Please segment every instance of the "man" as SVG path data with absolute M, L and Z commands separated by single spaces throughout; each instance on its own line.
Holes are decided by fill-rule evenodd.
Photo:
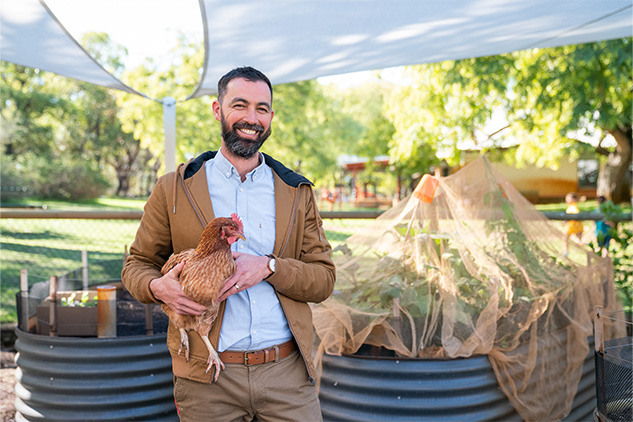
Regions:
M 217 382 L 212 382 L 213 370 L 206 374 L 206 348 L 198 336 L 190 336 L 190 361 L 178 353 L 180 334 L 170 325 L 167 341 L 172 357 L 175 384 L 173 392 L 182 421 L 248 421 L 321 420 L 321 414 L 314 381 L 315 369 L 312 360 L 312 316 L 307 302 L 322 302 L 333 292 L 335 270 L 310 182 L 258 150 L 270 134 L 273 115 L 271 83 L 264 74 L 248 66 L 231 70 L 218 82 L 218 100 L 213 102 L 213 114 L 223 127 L 221 149 L 217 152 L 207 152 L 159 179 L 145 207 L 145 212 L 122 274 L 123 281 L 129 291 L 142 303 L 160 302 L 166 304 L 178 313 L 200 315 L 205 308 L 182 293 L 178 281 L 182 263 L 161 277 L 160 269 L 172 253 L 195 247 L 206 224 L 215 217 L 236 213 L 243 219 L 245 239 L 232 245 L 238 269 L 220 292 L 221 309 L 209 337 L 225 365 Z

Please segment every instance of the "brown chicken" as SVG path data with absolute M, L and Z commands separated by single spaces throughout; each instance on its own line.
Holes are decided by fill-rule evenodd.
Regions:
M 189 341 L 187 331 L 194 330 L 200 335 L 209 352 L 207 372 L 214 366 L 216 369 L 214 378 L 217 382 L 221 370 L 224 366 L 218 354 L 211 344 L 208 335 L 218 313 L 219 307 L 217 300 L 225 281 L 235 273 L 236 265 L 231 252 L 230 245 L 240 239 L 244 240 L 243 225 L 237 214 L 232 214 L 231 218 L 221 217 L 215 218 L 206 226 L 196 249 L 188 249 L 172 255 L 161 269 L 163 276 L 180 262 L 185 261 L 179 280 L 183 292 L 197 302 L 207 307 L 206 311 L 198 316 L 178 314 L 166 305 L 162 305 L 162 309 L 169 317 L 171 322 L 179 329 L 181 337 L 181 344 L 178 354 L 185 348 L 185 358 L 189 361 Z

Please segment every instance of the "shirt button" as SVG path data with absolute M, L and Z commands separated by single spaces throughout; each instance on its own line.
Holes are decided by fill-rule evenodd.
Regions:
M 227 177 L 230 177 L 231 174 L 229 170 L 226 174 Z
M 242 192 L 243 192 L 243 188 L 239 188 L 239 191 Z

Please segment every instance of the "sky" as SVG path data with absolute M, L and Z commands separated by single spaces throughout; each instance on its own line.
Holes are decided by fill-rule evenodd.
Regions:
M 126 68 L 131 69 L 143 63 L 147 57 L 153 58 L 158 70 L 165 70 L 170 63 L 160 58 L 169 59 L 163 53 L 176 45 L 177 35 L 182 32 L 193 41 L 203 41 L 203 27 L 198 0 L 44 0 L 54 14 L 72 36 L 79 41 L 84 33 L 91 31 L 109 33 L 110 39 L 128 49 L 128 56 L 125 62 Z M 368 71 L 318 78 L 321 84 L 336 84 L 344 88 L 366 82 L 373 77 L 374 72 Z M 401 79 L 401 68 L 393 68 L 384 72 L 383 76 L 396 83 Z

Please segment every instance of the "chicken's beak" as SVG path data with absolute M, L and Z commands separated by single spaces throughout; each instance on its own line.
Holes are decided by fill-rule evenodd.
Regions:
M 240 240 L 246 241 L 244 234 L 240 232 L 238 232 L 236 236 L 238 239 L 242 239 Z

